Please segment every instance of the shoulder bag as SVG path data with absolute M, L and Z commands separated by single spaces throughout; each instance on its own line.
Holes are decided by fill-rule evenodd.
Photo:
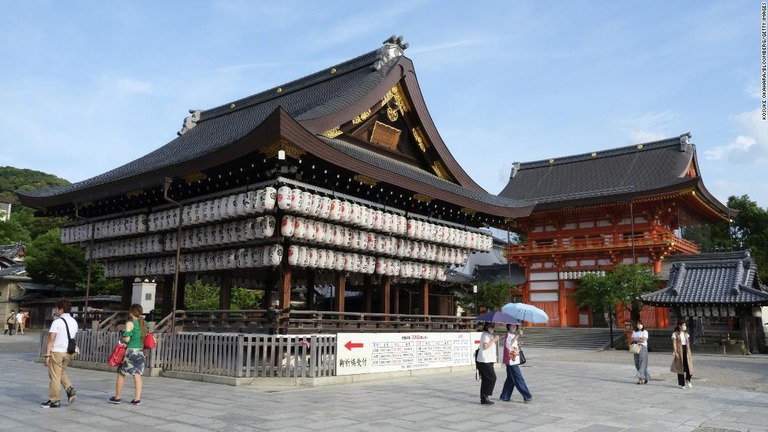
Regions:
M 629 352 L 632 354 L 640 354 L 641 350 L 641 345 L 636 343 L 632 343 L 629 348 Z
M 79 347 L 78 347 L 75 339 L 71 337 L 71 336 L 66 319 L 62 317 L 61 319 L 62 319 L 66 329 L 67 335 L 68 340 L 67 353 L 72 354 L 79 354 Z

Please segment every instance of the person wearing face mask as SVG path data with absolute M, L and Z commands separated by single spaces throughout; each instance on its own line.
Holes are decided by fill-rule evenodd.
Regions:
M 685 321 L 680 321 L 672 335 L 673 349 L 673 361 L 670 370 L 678 375 L 678 383 L 681 388 L 692 388 L 691 380 L 693 371 L 693 365 L 692 361 L 690 337 L 687 331 L 687 327 Z
M 489 322 L 484 324 L 483 331 L 480 341 L 480 346 L 477 354 L 476 365 L 481 378 L 480 398 L 483 405 L 492 405 L 495 403 L 488 398 L 492 395 L 496 380 L 496 374 L 494 368 L 494 364 L 498 358 L 497 349 L 497 343 L 500 337 L 494 334 L 495 330 L 495 324 Z
M 631 336 L 631 343 L 639 344 L 641 349 L 639 354 L 634 354 L 634 362 L 637 372 L 637 385 L 646 384 L 651 378 L 647 370 L 648 362 L 648 332 L 645 330 L 642 322 L 638 320 L 635 325 L 634 331 Z

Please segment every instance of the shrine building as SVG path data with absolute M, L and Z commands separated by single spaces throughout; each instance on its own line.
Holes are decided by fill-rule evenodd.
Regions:
M 184 281 L 205 276 L 221 287 L 221 309 L 228 309 L 232 286 L 264 289 L 266 306 L 288 307 L 302 286 L 306 289 L 306 309 L 318 307 L 317 287 L 330 287 L 334 311 L 345 311 L 349 291 L 360 293 L 360 312 L 442 314 L 450 313 L 441 284 L 450 268 L 464 264 L 472 253 L 490 251 L 493 237 L 482 227 L 501 226 L 532 213 L 533 201 L 488 193 L 470 178 L 453 157 L 429 115 L 412 61 L 403 54 L 408 44 L 392 36 L 380 48 L 299 79 L 209 109 L 191 110 L 176 138 L 148 154 L 105 173 L 71 185 L 36 191 L 16 191 L 22 204 L 37 209 L 37 215 L 67 217 L 73 222 L 62 229 L 61 242 L 82 246 L 89 258 L 104 263 L 106 277 L 123 279 L 123 305 L 130 303 L 132 286 L 135 280 L 156 280 L 164 315 L 184 307 Z M 405 310 L 406 290 L 410 310 Z
M 665 257 L 678 254 L 697 254 L 700 250 L 698 245 L 676 234 L 681 227 L 729 221 L 736 212 L 728 208 L 709 193 L 704 185 L 697 160 L 695 145 L 690 142 L 691 134 L 684 134 L 678 137 L 613 149 L 532 162 L 513 164 L 508 184 L 498 195 L 503 198 L 536 202 L 533 212 L 510 223 L 509 229 L 521 236 L 522 241 L 508 246 L 507 257 L 526 270 L 526 281 L 522 286 L 522 299 L 545 310 L 551 319 L 547 325 L 564 327 L 603 325 L 603 316 L 578 306 L 569 295 L 575 291 L 581 277 L 589 272 L 601 274 L 621 263 L 629 264 L 640 263 L 651 266 L 658 275 Z M 669 316 L 666 307 L 645 307 L 640 314 L 647 327 L 668 327 Z

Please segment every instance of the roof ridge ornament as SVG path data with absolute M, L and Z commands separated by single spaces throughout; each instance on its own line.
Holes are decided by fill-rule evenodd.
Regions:
M 680 148 L 680 152 L 685 152 L 689 149 L 690 143 L 691 133 L 689 132 L 684 134 L 679 137 Z
M 680 262 L 673 265 L 677 268 L 677 273 L 676 273 L 674 282 L 670 290 L 673 296 L 679 296 L 684 280 L 686 272 L 686 266 L 684 262 Z
M 403 36 L 392 35 L 391 37 L 383 42 L 383 46 L 377 53 L 375 62 L 372 66 L 372 69 L 377 71 L 379 70 L 393 59 L 404 55 L 404 51 L 409 47 L 409 43 L 403 41 Z
M 176 134 L 180 136 L 196 126 L 197 123 L 200 119 L 202 110 L 189 110 L 190 116 L 185 117 L 184 120 L 182 129 Z
M 518 172 L 520 170 L 521 164 L 520 162 L 513 162 L 511 170 L 510 178 L 514 178 Z

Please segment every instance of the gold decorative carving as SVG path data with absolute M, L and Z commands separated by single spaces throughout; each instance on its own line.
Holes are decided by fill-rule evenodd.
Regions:
M 230 108 L 233 109 L 237 106 L 233 103 L 231 103 Z
M 280 87 L 276 89 L 276 93 L 280 94 L 281 93 L 283 92 L 283 89 Z
M 394 98 L 400 109 L 404 114 L 408 112 L 412 109 L 410 104 L 406 97 L 405 92 L 399 82 L 392 90 Z
M 425 139 L 424 134 L 420 127 L 416 127 L 412 128 L 411 132 L 414 138 L 422 152 L 426 152 L 426 151 L 430 146 L 429 142 Z
M 284 150 L 287 156 L 296 159 L 298 159 L 306 152 L 282 136 L 271 143 L 258 150 L 268 158 L 277 157 L 279 150 Z
M 419 195 L 418 193 L 413 195 L 413 198 L 418 201 L 423 202 L 428 204 L 431 203 L 432 199 L 432 198 L 426 195 L 420 194 Z
M 369 110 L 364 111 L 360 114 L 354 118 L 352 119 L 352 123 L 356 125 L 361 123 L 367 119 L 371 114 L 371 109 L 367 109 Z
M 432 164 L 432 168 L 436 175 L 442 179 L 447 180 L 449 177 L 447 171 L 443 165 L 440 161 L 436 161 Z
M 323 136 L 327 138 L 334 138 L 342 134 L 343 133 L 339 128 L 338 126 L 337 126 L 322 133 Z
M 331 74 L 335 74 L 337 73 L 337 69 L 336 68 L 332 68 L 330 71 Z
M 397 110 L 393 108 L 389 107 L 387 107 L 387 116 L 390 121 L 394 122 L 398 120 L 399 115 Z
M 404 114 L 408 112 L 412 109 L 410 104 L 406 97 L 405 98 L 405 93 L 400 83 L 398 83 L 389 91 L 386 94 L 382 99 L 381 106 L 383 107 L 387 105 L 390 100 L 394 99 L 397 106 L 400 111 Z
M 207 175 L 205 173 L 201 172 L 194 172 L 196 173 L 192 173 L 181 176 L 181 177 L 187 184 L 191 184 L 195 182 L 199 182 L 204 180 L 207 179 Z
M 396 149 L 401 134 L 400 130 L 380 122 L 376 121 L 372 130 L 370 140 L 371 142 L 388 148 L 392 150 Z
M 353 177 L 354 180 L 367 185 L 371 186 L 375 186 L 379 183 L 378 182 L 377 180 L 371 177 L 362 174 L 358 174 Z
M 466 215 L 470 216 L 474 216 L 477 212 L 476 210 L 465 207 L 460 209 L 460 212 Z
M 130 191 L 126 193 L 126 196 L 130 198 L 131 197 L 136 197 L 141 195 L 145 192 L 144 191 L 143 189 L 137 189 L 139 190 Z

